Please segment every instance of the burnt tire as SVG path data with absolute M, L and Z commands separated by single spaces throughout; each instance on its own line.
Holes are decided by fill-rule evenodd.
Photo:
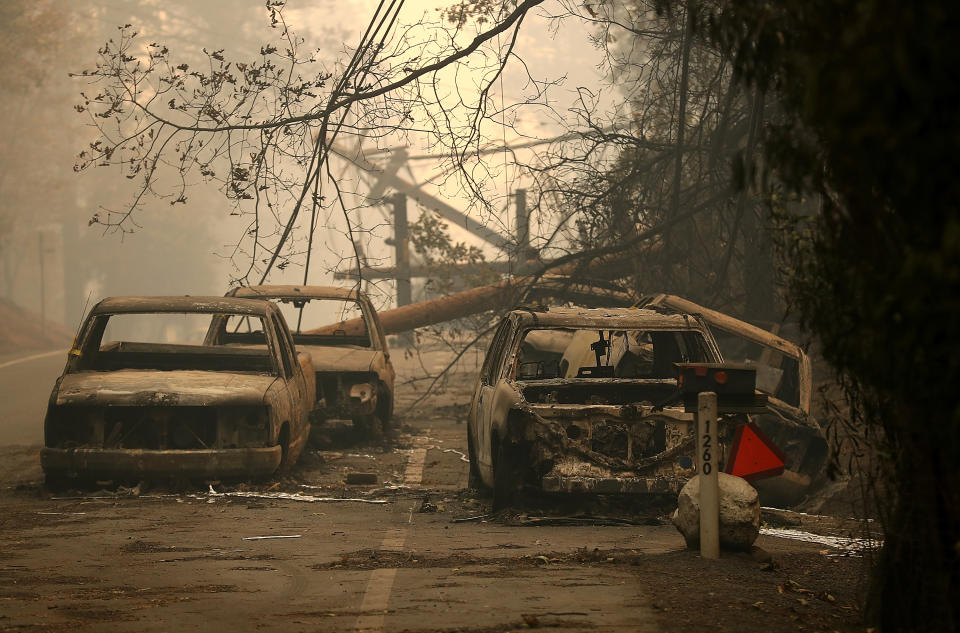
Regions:
M 388 437 L 392 436 L 396 428 L 393 409 L 393 402 L 391 394 L 387 389 L 385 383 L 380 383 L 378 390 L 378 406 L 375 414 L 380 420 L 383 434 Z
M 500 510 L 519 503 L 522 484 L 521 466 L 518 462 L 516 451 L 503 442 L 498 442 L 494 453 L 493 464 L 494 477 L 493 498 L 493 510 Z
M 385 424 L 376 413 L 352 418 L 354 428 L 361 440 L 377 443 L 383 440 L 385 432 Z
M 467 428 L 468 454 L 469 465 L 468 480 L 467 484 L 469 489 L 486 490 L 486 486 L 483 484 L 482 477 L 480 476 L 476 453 L 472 437 L 472 430 L 468 421 Z
M 307 446 L 314 449 L 321 449 L 328 448 L 330 443 L 329 432 L 326 423 L 326 419 L 321 415 L 315 412 L 311 413 L 310 424 L 310 429 L 307 442 Z
M 74 489 L 81 488 L 84 482 L 75 477 L 71 477 L 64 473 L 58 472 L 50 472 L 44 474 L 44 484 L 48 491 L 55 493 L 59 493 Z
M 276 472 L 276 476 L 283 476 L 288 474 L 292 468 L 290 445 L 290 429 L 288 424 L 284 423 L 278 435 L 278 442 L 281 447 L 282 455 L 280 464 Z

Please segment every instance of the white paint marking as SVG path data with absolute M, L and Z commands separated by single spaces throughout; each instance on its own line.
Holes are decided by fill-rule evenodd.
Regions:
M 40 353 L 0 363 L 0 369 L 1 369 L 18 364 L 57 355 L 66 355 L 66 350 L 55 350 L 55 351 Z
M 369 631 L 381 631 L 383 626 L 390 595 L 397 571 L 396 567 L 373 570 L 360 609 L 364 614 L 358 617 L 355 626 L 356 630 Z
M 384 551 L 390 551 L 399 552 L 403 550 L 403 548 L 407 534 L 407 530 L 404 528 L 392 528 L 386 534 L 381 544 L 380 549 Z
M 421 484 L 427 448 L 417 448 L 412 450 L 411 454 L 404 473 L 403 485 L 411 487 L 417 487 Z
M 367 584 L 360 608 L 362 614 L 356 619 L 355 628 L 359 631 L 382 631 L 392 589 L 398 568 L 382 568 L 373 570 Z M 411 451 L 404 470 L 403 485 L 418 488 L 421 484 L 427 448 L 417 448 Z M 381 543 L 380 551 L 402 552 L 407 535 L 407 530 L 404 526 L 388 529 Z

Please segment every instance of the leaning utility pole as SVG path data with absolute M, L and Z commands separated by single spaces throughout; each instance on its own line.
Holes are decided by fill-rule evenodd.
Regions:
M 391 197 L 394 219 L 394 239 L 396 270 L 396 298 L 398 307 L 408 305 L 412 302 L 410 271 L 409 242 L 409 234 L 407 220 L 407 199 L 405 194 L 398 193 Z
M 517 249 L 515 258 L 519 264 L 525 262 L 530 251 L 530 236 L 529 217 L 527 206 L 526 189 L 517 189 L 514 194 L 515 198 Z
M 410 305 L 412 301 L 411 279 L 410 271 L 409 236 L 407 216 L 407 196 L 403 193 L 399 192 L 391 197 L 394 220 L 394 239 L 396 274 L 396 302 L 398 308 Z M 413 339 L 410 331 L 400 334 L 400 343 L 405 346 L 413 345 Z

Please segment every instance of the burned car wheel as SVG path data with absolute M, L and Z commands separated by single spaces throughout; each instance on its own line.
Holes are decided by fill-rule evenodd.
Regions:
M 377 442 L 383 439 L 386 432 L 386 425 L 376 413 L 352 418 L 354 428 L 361 437 L 372 442 Z
M 48 491 L 55 493 L 63 492 L 74 489 L 81 489 L 86 488 L 95 483 L 93 480 L 83 479 L 71 477 L 64 473 L 46 472 L 44 478 L 44 484 Z
M 289 473 L 293 466 L 290 451 L 290 438 L 289 425 L 284 423 L 279 435 L 278 439 L 282 452 L 282 456 L 280 464 L 277 470 L 277 475 L 285 475 Z
M 379 419 L 383 434 L 388 437 L 392 435 L 396 427 L 393 412 L 393 401 L 390 393 L 385 384 L 381 383 L 378 390 L 378 407 L 375 416 Z
M 493 494 L 493 509 L 499 510 L 510 506 L 519 502 L 522 485 L 522 477 L 521 464 L 515 448 L 503 442 L 498 442 L 494 453 L 493 464 L 494 485 Z
M 472 430 L 468 421 L 467 435 L 468 443 L 468 456 L 469 464 L 468 487 L 472 489 L 485 490 L 486 488 L 482 481 L 482 477 L 480 476 L 475 447 L 474 447 Z

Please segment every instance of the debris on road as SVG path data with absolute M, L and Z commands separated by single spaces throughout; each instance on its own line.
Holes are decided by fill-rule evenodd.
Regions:
M 459 518 L 455 518 L 451 520 L 451 523 L 462 523 L 469 522 L 482 521 L 492 516 L 492 514 L 483 514 L 469 517 Z
M 378 474 L 375 472 L 351 472 L 346 474 L 345 482 L 349 485 L 376 485 L 378 482 Z
M 419 513 L 436 513 L 439 509 L 438 505 L 431 502 L 428 497 L 424 497 L 417 511 Z
M 455 449 L 443 449 L 442 453 L 452 453 L 457 454 L 462 462 L 470 464 L 468 456 L 464 453 Z
M 242 537 L 242 540 L 249 541 L 269 540 L 278 539 L 294 539 L 303 537 L 299 534 L 298 534 L 296 535 L 270 535 L 264 536 Z
M 535 616 L 526 614 L 522 614 L 521 616 L 525 624 L 530 628 L 536 628 L 540 626 L 539 619 Z
M 826 556 L 861 556 L 865 550 L 878 550 L 882 545 L 882 541 L 877 539 L 833 536 L 816 534 L 799 530 L 772 528 L 761 528 L 759 533 L 763 535 L 827 545 L 836 550 L 840 550 L 839 554 L 826 552 Z
M 650 520 L 632 520 L 628 518 L 583 515 L 569 516 L 529 516 L 523 515 L 518 517 L 505 520 L 503 525 L 527 527 L 562 526 L 592 527 L 607 526 L 629 526 L 648 525 Z
M 218 493 L 211 487 L 206 496 L 215 498 L 220 497 L 259 498 L 270 499 L 277 499 L 290 500 L 302 502 L 319 502 L 328 503 L 349 502 L 373 504 L 387 504 L 388 500 L 378 499 L 344 498 L 330 497 L 320 497 L 309 495 L 305 495 L 298 493 L 274 492 L 257 492 L 241 491 Z

